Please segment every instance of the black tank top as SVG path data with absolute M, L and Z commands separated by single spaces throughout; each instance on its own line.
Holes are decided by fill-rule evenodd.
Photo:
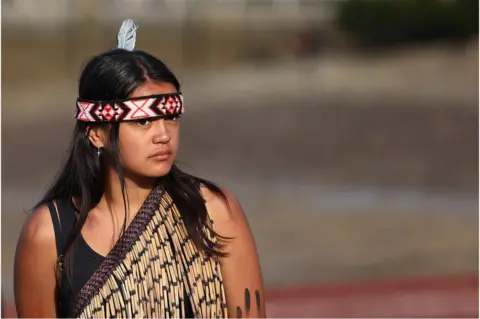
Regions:
M 69 310 L 73 303 L 77 294 L 89 279 L 100 266 L 105 257 L 99 254 L 90 247 L 81 234 L 80 234 L 74 243 L 70 257 L 71 263 L 70 267 L 71 280 L 68 280 L 66 269 L 62 269 L 61 276 L 61 284 L 58 291 L 59 311 L 59 317 L 67 317 L 69 314 Z M 68 238 L 76 223 L 76 212 L 72 202 L 69 200 L 62 199 L 56 201 L 58 212 L 52 201 L 48 206 L 53 223 L 56 241 L 57 253 L 59 257 L 66 247 Z M 185 290 L 184 294 L 186 318 L 193 318 L 194 316 L 190 301 Z

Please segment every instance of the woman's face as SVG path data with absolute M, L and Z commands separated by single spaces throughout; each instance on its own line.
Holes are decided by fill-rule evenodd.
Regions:
M 127 173 L 148 177 L 158 177 L 166 175 L 170 170 L 173 164 L 178 149 L 179 141 L 179 119 L 164 119 L 158 118 L 151 120 L 142 120 L 131 122 L 121 122 L 119 128 L 119 147 L 121 162 Z M 149 82 L 134 91 L 131 97 L 135 97 L 171 93 L 177 92 L 175 86 L 169 83 L 157 83 Z

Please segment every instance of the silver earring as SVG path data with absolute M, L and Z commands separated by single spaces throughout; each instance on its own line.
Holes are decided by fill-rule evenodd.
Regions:
M 98 146 L 97 151 L 97 155 L 99 158 L 101 154 L 101 150 L 100 146 Z

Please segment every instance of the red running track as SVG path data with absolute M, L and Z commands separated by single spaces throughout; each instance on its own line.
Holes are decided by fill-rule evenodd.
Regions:
M 478 318 L 478 294 L 479 280 L 477 274 L 468 276 L 449 276 L 425 278 L 417 278 L 338 284 L 314 286 L 302 286 L 279 289 L 270 289 L 266 294 L 268 316 L 278 318 L 311 317 L 347 318 L 356 317 L 397 317 L 425 317 Z
M 382 317 L 397 318 L 401 317 L 460 318 L 478 318 L 478 297 L 479 279 L 478 275 L 464 275 L 462 276 L 449 276 L 425 278 L 417 278 L 325 285 L 276 288 L 272 287 L 266 290 L 267 310 L 268 317 L 275 318 L 316 317 L 343 318 L 362 317 L 377 318 Z M 16 316 L 15 310 L 12 303 L 7 303 L 6 307 L 2 309 L 2 317 L 12 318 Z

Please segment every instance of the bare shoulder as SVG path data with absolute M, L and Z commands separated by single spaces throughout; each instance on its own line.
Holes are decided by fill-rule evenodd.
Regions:
M 51 256 L 55 262 L 56 250 L 55 235 L 52 221 L 48 207 L 46 205 L 42 205 L 31 214 L 24 223 L 18 242 L 17 247 L 16 259 L 22 259 L 29 255 L 37 255 L 46 258 Z
M 230 238 L 225 248 L 227 249 L 229 253 L 233 250 L 245 249 L 254 251 L 256 250 L 253 235 L 245 213 L 238 200 L 229 190 L 223 188 L 221 189 L 224 197 L 211 191 L 206 187 L 202 186 L 201 190 L 206 203 L 206 207 L 209 214 L 214 223 L 214 229 L 219 235 Z
M 27 219 L 24 223 L 20 236 L 20 240 L 34 243 L 37 245 L 45 245 L 55 244 L 55 236 L 54 231 L 53 224 L 48 207 L 46 205 L 42 205 L 33 212 Z
M 201 189 L 202 195 L 206 202 L 206 206 L 211 218 L 214 220 L 215 224 L 229 227 L 238 226 L 248 227 L 245 214 L 237 198 L 228 190 L 224 188 L 221 189 L 225 197 L 215 193 L 210 190 L 205 186 L 201 185 Z

